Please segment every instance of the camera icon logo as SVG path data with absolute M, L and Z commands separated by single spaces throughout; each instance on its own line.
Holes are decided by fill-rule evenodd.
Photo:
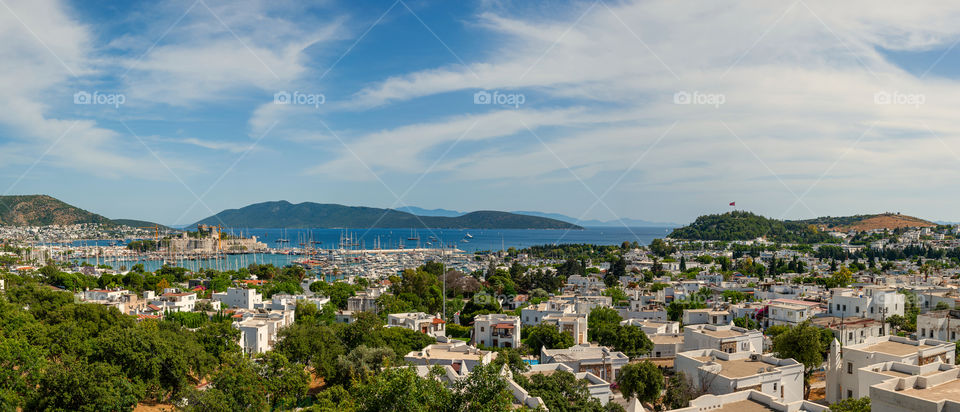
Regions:
M 474 99 L 474 104 L 489 104 L 492 102 L 491 95 L 488 91 L 484 90 L 480 90 L 482 91 L 475 92 L 473 97 Z
M 85 91 L 77 91 L 73 96 L 74 104 L 91 104 L 91 94 Z
M 882 91 L 874 93 L 874 104 L 892 104 L 892 94 L 886 91 Z
M 691 104 L 691 94 L 686 91 L 680 91 L 675 93 L 673 99 L 675 104 Z
M 274 104 L 291 104 L 291 96 L 289 92 L 284 91 L 280 91 L 274 94 Z

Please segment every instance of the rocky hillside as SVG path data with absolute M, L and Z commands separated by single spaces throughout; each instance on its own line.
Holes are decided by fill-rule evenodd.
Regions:
M 884 214 L 860 215 L 841 217 L 822 217 L 814 219 L 799 221 L 801 223 L 815 225 L 822 230 L 841 231 L 847 231 L 851 230 L 860 231 L 864 231 L 880 229 L 885 229 L 892 230 L 900 228 L 921 227 L 936 227 L 935 223 L 911 216 L 894 213 L 882 213 Z
M 0 225 L 19 226 L 69 225 L 83 223 L 113 224 L 111 220 L 107 218 L 70 205 L 47 195 L 15 195 L 13 196 L 0 196 Z

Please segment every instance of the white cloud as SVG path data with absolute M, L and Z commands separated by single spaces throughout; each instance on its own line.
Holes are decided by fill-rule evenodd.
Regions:
M 314 45 L 336 39 L 341 29 L 342 20 L 334 18 L 324 21 L 309 19 L 298 13 L 290 4 L 261 1 L 246 1 L 241 4 L 234 2 L 202 2 L 188 11 L 179 23 L 158 34 L 153 30 L 148 30 L 141 36 L 155 42 L 144 50 L 129 49 L 131 57 L 121 60 L 127 85 L 133 101 L 142 104 L 159 103 L 178 106 L 190 106 L 200 102 L 226 102 L 254 91 L 273 93 L 304 81 L 304 77 L 308 72 L 306 49 Z M 117 47 L 132 44 L 142 46 L 147 42 L 124 39 Z
M 815 213 L 835 213 L 837 207 L 828 198 L 857 185 L 872 190 L 875 203 L 888 192 L 890 182 L 905 184 L 929 171 L 931 161 L 955 165 L 958 160 L 943 144 L 960 153 L 960 129 L 953 120 L 960 107 L 960 83 L 953 79 L 920 78 L 903 70 L 877 50 L 945 50 L 960 39 L 960 5 L 939 3 L 906 8 L 891 2 L 888 7 L 872 2 L 802 2 L 684 3 L 656 1 L 597 4 L 575 25 L 578 13 L 560 20 L 490 12 L 479 15 L 476 23 L 504 40 L 486 53 L 490 58 L 464 66 L 446 66 L 394 76 L 359 90 L 353 103 L 358 108 L 378 107 L 458 91 L 466 93 L 479 88 L 514 90 L 536 94 L 556 107 L 547 112 L 529 104 L 514 115 L 519 118 L 538 117 L 530 125 L 557 155 L 542 147 L 491 142 L 487 149 L 448 159 L 436 170 L 455 170 L 458 179 L 554 178 L 562 175 L 564 162 L 583 179 L 600 178 L 598 192 L 622 172 L 659 136 L 656 132 L 677 121 L 678 127 L 635 169 L 650 186 L 681 180 L 675 191 L 703 190 L 719 186 L 746 193 L 773 192 L 784 200 L 763 200 L 774 215 L 796 201 L 790 190 L 799 195 L 807 191 Z M 453 142 L 472 119 L 487 119 L 489 130 L 476 134 L 487 139 L 526 133 L 513 122 L 487 114 L 435 119 L 357 138 L 349 143 L 378 173 L 423 171 L 434 160 L 427 155 Z M 681 91 L 720 94 L 726 99 L 721 107 L 673 104 L 674 93 Z M 312 169 L 341 176 L 357 167 L 352 154 L 345 152 L 339 158 Z M 921 95 L 923 105 L 876 104 L 876 93 Z M 931 190 L 942 188 L 943 178 L 912 183 Z M 955 167 L 936 170 L 939 176 L 959 177 Z M 601 116 L 612 109 L 633 117 Z M 787 212 L 810 215 L 802 205 Z M 874 123 L 874 128 L 857 143 L 857 139 Z M 680 166 L 686 161 L 696 161 L 697 167 Z M 791 189 L 786 190 L 768 167 Z M 818 183 L 821 173 L 831 171 Z M 580 5 L 585 11 L 593 2 Z M 628 180 L 624 187 L 637 187 Z
M 97 73 L 96 60 L 92 58 L 92 36 L 88 27 L 77 22 L 68 15 L 60 2 L 51 0 L 35 1 L 6 1 L 7 7 L 0 8 L 0 89 L 4 90 L 4 98 L 0 100 L 0 122 L 9 133 L 4 146 L 18 151 L 20 157 L 13 161 L 25 169 L 37 159 L 43 159 L 47 164 L 105 176 L 149 174 L 152 170 L 139 159 L 145 157 L 143 152 L 130 154 L 139 145 L 121 140 L 118 133 L 100 126 L 95 121 L 69 116 L 51 114 L 51 106 L 72 107 L 74 93 L 81 89 L 70 87 L 83 84 L 78 77 Z

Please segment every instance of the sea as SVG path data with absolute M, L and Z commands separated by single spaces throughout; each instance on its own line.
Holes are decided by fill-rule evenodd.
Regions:
M 425 248 L 454 247 L 468 252 L 485 251 L 497 251 L 511 247 L 520 249 L 536 245 L 582 243 L 602 245 L 618 245 L 625 241 L 648 245 L 653 239 L 665 237 L 673 228 L 663 227 L 591 227 L 579 230 L 499 229 L 330 229 L 262 229 L 224 230 L 229 233 L 246 237 L 254 236 L 271 247 L 299 247 L 303 244 L 308 246 L 313 242 L 314 247 L 324 249 L 339 248 L 341 240 L 347 239 L 361 249 L 371 249 L 378 245 L 380 249 L 411 248 L 420 247 Z M 281 238 L 289 241 L 284 243 L 277 243 Z
M 342 247 L 352 249 L 395 249 L 401 246 L 406 249 L 417 248 L 455 248 L 468 252 L 497 251 L 513 248 L 519 249 L 539 245 L 576 244 L 619 245 L 625 241 L 647 246 L 653 239 L 665 237 L 674 227 L 589 227 L 577 230 L 503 229 L 394 229 L 383 228 L 365 229 L 288 229 L 284 228 L 223 230 L 229 234 L 246 237 L 254 236 L 276 252 L 291 248 L 338 249 Z M 278 266 L 286 266 L 302 256 L 277 253 L 257 253 L 253 254 L 229 255 L 219 259 L 205 259 L 169 261 L 165 264 L 185 267 L 192 270 L 208 268 L 223 270 L 236 269 L 254 263 L 271 263 Z M 138 263 L 143 264 L 146 270 L 153 271 L 165 263 L 157 260 L 141 260 L 118 262 L 98 262 L 129 267 Z M 117 243 L 112 240 L 82 240 L 68 243 L 74 246 L 108 246 Z M 82 259 L 90 263 L 97 263 L 92 259 Z M 129 238 L 121 243 L 131 242 Z

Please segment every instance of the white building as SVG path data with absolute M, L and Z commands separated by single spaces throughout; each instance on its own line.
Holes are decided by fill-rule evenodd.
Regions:
M 921 366 L 937 362 L 953 364 L 955 357 L 955 347 L 953 343 L 929 339 L 913 340 L 889 335 L 868 340 L 864 343 L 842 347 L 842 351 L 836 339 L 831 345 L 826 372 L 826 401 L 832 404 L 843 399 L 868 396 L 870 386 L 881 381 L 878 379 L 871 379 L 873 371 L 880 369 L 879 364 L 890 362 Z
M 161 309 L 161 311 L 182 312 L 189 312 L 194 310 L 197 298 L 196 294 L 189 292 L 178 292 L 174 289 L 165 289 L 163 294 L 149 303 Z
M 622 367 L 629 363 L 629 358 L 623 352 L 613 351 L 606 347 L 590 344 L 576 345 L 566 349 L 543 349 L 541 353 L 540 364 L 562 363 L 577 372 L 590 372 L 608 382 L 612 382 L 616 380 Z
M 437 316 L 427 314 L 423 312 L 412 312 L 410 313 L 397 313 L 387 315 L 387 327 L 401 327 L 423 333 L 434 337 L 441 336 L 445 336 L 445 322 Z
M 523 325 L 531 326 L 539 324 L 543 318 L 549 315 L 559 315 L 572 314 L 576 312 L 574 303 L 568 301 L 555 298 L 535 305 L 531 305 L 521 309 L 521 318 Z
M 947 341 L 957 341 L 960 336 L 960 310 L 945 310 L 941 311 L 932 311 L 918 315 L 916 325 L 918 338 L 929 338 Z
M 472 370 L 477 364 L 489 364 L 493 359 L 493 352 L 481 350 L 469 345 L 462 341 L 456 340 L 451 340 L 447 342 L 440 342 L 430 345 L 419 351 L 412 351 L 405 356 L 404 360 L 414 365 L 424 365 L 428 366 L 437 365 L 451 365 L 458 373 L 463 367 Z
M 858 317 L 848 318 L 841 318 L 830 316 L 813 318 L 811 323 L 816 326 L 831 330 L 835 338 L 839 340 L 842 346 L 854 345 L 864 343 L 869 339 L 884 336 L 885 332 L 885 325 L 878 320 Z
M 750 330 L 730 325 L 723 326 L 709 325 L 692 325 L 684 327 L 684 351 L 708 349 L 713 349 L 728 353 L 736 353 L 740 352 L 759 353 L 763 352 L 763 334 L 757 330 Z
M 474 319 L 474 324 L 472 342 L 475 345 L 480 345 L 492 347 L 515 348 L 520 345 L 521 327 L 520 317 L 501 314 L 486 314 L 484 315 L 477 315 Z
M 314 305 L 319 309 L 331 300 L 327 297 L 323 296 L 308 296 L 300 294 L 294 295 L 283 293 L 279 293 L 272 296 L 269 302 L 264 302 L 259 305 L 255 305 L 255 307 L 271 310 L 287 310 L 294 311 L 298 302 L 306 302 Z
M 682 320 L 684 325 L 696 325 L 700 324 L 723 325 L 727 325 L 732 323 L 733 317 L 728 310 L 708 309 L 688 309 L 683 312 Z
M 236 323 L 237 327 L 241 332 L 239 342 L 244 353 L 250 354 L 263 353 L 271 349 L 271 343 L 269 337 L 269 326 L 267 321 L 263 319 L 258 319 L 252 318 Z
M 684 341 L 684 334 L 667 334 L 651 335 L 647 337 L 653 342 L 653 347 L 651 351 L 648 355 L 644 355 L 643 357 L 657 358 L 663 358 L 668 359 L 673 358 L 679 353 L 683 351 Z
M 876 412 L 898 412 L 902 411 L 921 412 L 954 412 L 960 410 L 960 368 L 952 365 L 938 364 L 931 364 L 918 367 L 904 367 L 899 370 L 892 370 L 886 381 L 870 386 L 869 393 L 871 400 L 871 411 Z
M 272 349 L 280 330 L 285 327 L 294 323 L 294 311 L 286 310 L 273 310 L 265 312 L 240 312 L 241 320 L 233 324 L 241 331 L 240 344 L 245 353 L 260 353 Z
M 875 319 L 897 315 L 903 316 L 906 302 L 905 296 L 892 289 L 875 287 L 869 287 L 861 289 L 846 289 L 836 288 L 831 290 L 831 295 L 828 301 L 828 314 L 839 317 L 865 317 Z
M 571 313 L 558 315 L 552 314 L 544 316 L 541 322 L 557 325 L 559 332 L 567 334 L 573 338 L 574 344 L 582 344 L 588 342 L 588 315 L 585 313 Z
M 107 289 L 86 290 L 81 294 L 81 299 L 86 302 L 99 304 L 110 307 L 116 307 L 122 314 L 129 314 L 137 309 L 142 303 L 135 294 L 123 289 L 109 290 Z
M 220 302 L 228 308 L 236 308 L 252 310 L 262 304 L 262 295 L 255 289 L 229 287 L 225 293 L 212 293 L 212 299 Z
M 820 312 L 818 308 L 819 304 L 815 303 L 783 299 L 779 299 L 770 303 L 767 307 L 766 326 L 782 325 L 789 326 L 795 326 L 804 321 L 810 319 L 816 314 Z
M 747 390 L 721 395 L 706 394 L 690 401 L 689 407 L 671 410 L 671 412 L 702 412 L 706 411 L 717 412 L 741 412 L 764 411 L 805 412 L 828 412 L 830 408 L 815 403 L 803 400 L 790 403 L 777 402 L 776 398 L 755 390 Z
M 675 370 L 683 372 L 691 380 L 694 388 L 718 395 L 753 389 L 773 397 L 778 401 L 788 403 L 804 400 L 803 372 L 805 367 L 793 359 L 780 359 L 773 356 L 747 352 L 727 353 L 711 349 L 705 349 L 678 353 L 675 360 Z
M 354 296 L 348 298 L 347 305 L 347 310 L 354 312 L 368 312 L 379 313 L 379 307 L 376 301 L 381 294 L 380 289 L 367 289 L 369 290 L 359 292 Z
M 629 325 L 639 327 L 648 335 L 675 334 L 680 333 L 680 323 L 673 321 L 652 320 L 646 319 L 628 319 L 620 322 L 621 325 Z

